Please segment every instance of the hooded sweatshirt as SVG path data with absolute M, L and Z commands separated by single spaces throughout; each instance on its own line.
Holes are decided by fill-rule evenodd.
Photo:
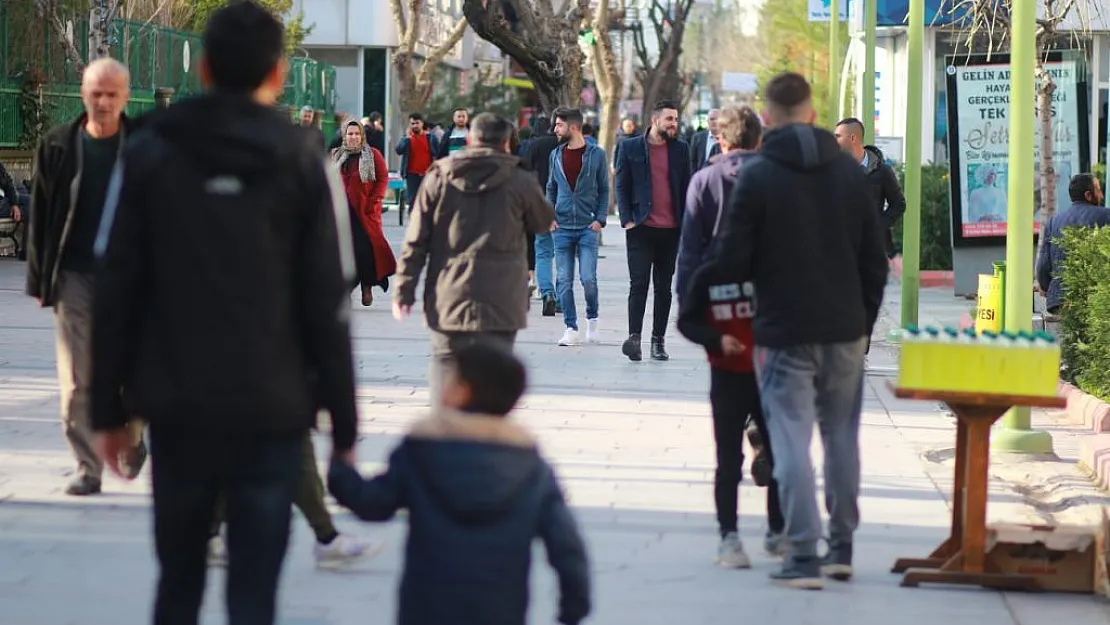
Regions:
M 328 476 L 329 489 L 338 502 L 366 521 L 383 521 L 392 518 L 399 509 L 407 509 L 409 526 L 397 619 L 398 625 L 525 625 L 529 598 L 529 576 L 533 541 L 541 538 L 560 583 L 558 622 L 570 625 L 578 624 L 590 611 L 590 583 L 585 547 L 551 468 L 537 452 L 535 440 L 527 431 L 506 418 L 446 411 L 416 423 L 402 443 L 391 453 L 386 471 L 365 481 L 351 465 L 333 461 Z
M 880 232 L 879 216 L 870 197 L 863 168 L 849 156 L 841 152 L 831 132 L 798 123 L 777 128 L 766 133 L 760 153 L 747 161 L 733 190 L 711 256 L 721 278 L 741 283 L 752 280 L 760 303 L 753 326 L 756 344 L 772 348 L 848 342 L 870 334 L 877 317 L 889 269 Z
M 147 126 L 130 141 L 113 176 L 95 249 L 100 259 L 92 328 L 92 419 L 95 430 L 123 426 L 126 416 L 118 411 L 119 388 L 126 388 L 136 405 L 130 408 L 152 422 L 216 432 L 295 434 L 309 430 L 320 407 L 330 411 L 335 445 L 340 450 L 354 446 L 356 431 L 353 366 L 348 324 L 351 233 L 347 210 L 338 179 L 329 174 L 314 137 L 287 122 L 282 113 L 238 96 L 210 95 L 183 102 L 152 115 Z
M 420 274 L 427 265 L 427 280 L 424 292 L 424 309 L 428 328 L 445 332 L 514 332 L 526 327 L 528 303 L 526 241 L 521 232 L 548 232 L 555 215 L 535 177 L 521 166 L 518 157 L 488 147 L 472 146 L 434 163 L 418 190 L 398 263 L 395 301 L 402 306 L 413 306 Z

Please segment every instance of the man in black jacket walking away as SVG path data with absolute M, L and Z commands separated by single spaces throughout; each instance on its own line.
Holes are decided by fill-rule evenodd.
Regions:
M 554 269 L 554 241 L 551 232 L 544 231 L 534 235 L 532 250 L 534 259 L 531 264 L 534 269 L 535 278 L 542 302 L 542 316 L 552 316 L 563 312 L 557 300 L 553 275 Z M 536 128 L 536 137 L 530 142 L 528 152 L 523 161 L 528 168 L 535 173 L 541 187 L 545 189 L 550 175 L 550 156 L 560 144 L 560 139 L 553 133 L 554 119 L 566 109 L 558 106 L 550 119 L 544 118 L 537 121 Z
M 835 129 L 835 136 L 841 148 L 861 165 L 866 175 L 869 193 L 874 205 L 881 216 L 880 221 L 883 231 L 885 250 L 888 259 L 893 259 L 897 253 L 893 239 L 893 227 L 906 211 L 906 201 L 894 170 L 885 161 L 884 155 L 876 146 L 864 145 L 865 130 L 861 121 L 855 118 L 848 118 L 839 122 Z
M 116 407 L 122 386 L 137 412 L 150 420 L 156 548 L 161 569 L 154 612 L 154 625 L 196 625 L 204 591 L 208 534 L 218 494 L 226 492 L 229 554 L 226 598 L 230 625 L 274 624 L 277 587 L 289 537 L 292 498 L 299 483 L 303 443 L 321 407 L 331 413 L 333 453 L 351 462 L 357 431 L 347 298 L 353 277 L 348 217 L 339 181 L 329 172 L 312 138 L 292 124 L 273 106 L 284 87 L 283 28 L 268 10 L 249 0 L 216 11 L 206 27 L 201 76 L 210 93 L 159 112 L 125 150 L 110 187 L 95 247 L 101 263 L 94 301 L 92 419 L 101 455 L 111 467 L 127 439 Z
M 111 58 L 91 62 L 82 76 L 81 94 L 86 112 L 73 122 L 52 129 L 41 141 L 36 151 L 27 247 L 27 292 L 44 307 L 53 307 L 55 315 L 56 353 L 64 434 L 78 463 L 77 474 L 65 491 L 75 497 L 101 493 L 103 465 L 94 448 L 89 411 L 89 396 L 93 363 L 90 346 L 95 266 L 93 247 L 112 170 L 125 143 L 130 142 L 134 124 L 122 113 L 129 98 L 130 75 L 126 67 Z M 137 475 L 145 457 L 145 449 L 139 437 L 129 454 L 127 474 L 131 477 Z
M 773 579 L 797 588 L 821 588 L 821 573 L 842 581 L 852 577 L 852 537 L 857 526 L 860 473 L 858 439 L 861 407 L 864 351 L 880 307 L 888 269 L 876 210 L 871 202 L 863 168 L 840 150 L 833 135 L 811 125 L 815 117 L 809 84 L 797 73 L 784 73 L 771 80 L 764 90 L 765 114 L 772 129 L 765 136 L 760 154 L 748 160 L 732 194 L 711 259 L 722 276 L 740 283 L 753 280 L 759 300 L 753 328 L 756 347 L 753 354 L 768 426 L 791 553 Z M 815 423 L 819 423 L 824 447 L 825 500 L 828 508 L 830 545 L 825 561 L 818 560 L 816 546 L 823 533 L 815 496 L 815 479 L 810 457 L 810 443 Z

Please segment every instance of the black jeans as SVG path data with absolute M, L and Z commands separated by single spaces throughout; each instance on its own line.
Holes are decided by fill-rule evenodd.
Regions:
M 742 480 L 744 456 L 743 451 L 743 440 L 749 418 L 763 438 L 765 458 L 773 468 L 773 459 L 768 431 L 764 421 L 756 376 L 752 373 L 743 373 L 712 367 L 710 397 L 716 447 L 715 500 L 718 522 L 721 536 L 738 530 L 738 490 Z M 773 479 L 767 488 L 766 509 L 769 531 L 780 534 L 785 526 L 780 504 L 778 484 Z
M 209 528 L 220 493 L 227 493 L 228 563 L 226 598 L 229 625 L 273 625 L 276 618 L 276 592 L 289 538 L 292 500 L 299 482 L 305 432 L 277 435 L 237 435 L 160 426 L 157 422 L 150 427 L 155 541 L 160 568 L 153 625 L 197 625 L 205 587 Z
M 407 210 L 410 214 L 412 211 L 416 196 L 420 186 L 425 176 L 410 173 L 406 173 L 406 196 Z
M 644 316 L 646 308 L 649 281 L 653 284 L 654 296 L 652 337 L 662 339 L 666 333 L 672 298 L 672 284 L 679 244 L 680 230 L 654 228 L 642 225 L 626 230 L 627 255 L 630 281 L 630 288 L 628 302 L 628 334 L 642 334 Z

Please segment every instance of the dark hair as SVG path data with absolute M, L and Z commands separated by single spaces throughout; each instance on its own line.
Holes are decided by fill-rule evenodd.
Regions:
M 864 124 L 858 118 L 850 117 L 842 120 L 837 123 L 836 127 L 847 126 L 851 129 L 852 133 L 857 135 L 862 139 L 865 132 Z
M 424 117 L 421 113 L 417 112 L 413 112 L 408 117 L 410 121 L 425 121 Z
M 594 135 L 595 131 L 594 126 L 588 123 L 582 123 L 582 133 L 586 136 L 590 136 Z
M 208 21 L 203 36 L 203 48 L 206 64 L 215 89 L 239 93 L 249 93 L 259 88 L 284 56 L 284 30 L 282 24 L 271 12 L 251 0 L 231 4 L 216 11 Z
M 481 339 L 456 351 L 449 357 L 448 362 L 458 381 L 470 388 L 470 403 L 462 409 L 467 412 L 503 416 L 511 412 L 525 391 L 527 383 L 527 374 L 523 363 L 513 355 L 509 349 L 486 339 Z
M 653 115 L 661 111 L 667 109 L 672 109 L 677 111 L 679 108 L 678 104 L 672 100 L 668 99 L 662 99 L 655 102 L 652 108 Z
M 377 111 L 372 111 L 367 117 L 371 123 L 380 121 L 384 118 L 381 113 Z
M 1072 177 L 1070 181 L 1068 189 L 1070 198 L 1072 202 L 1087 202 L 1085 195 L 1089 192 L 1093 195 L 1095 191 L 1095 175 L 1088 173 L 1082 173 Z
M 563 121 L 569 126 L 576 125 L 582 128 L 584 124 L 584 117 L 579 109 L 567 108 L 560 108 L 555 110 L 554 119 Z
M 470 134 L 476 144 L 492 147 L 500 147 L 510 138 L 513 131 L 513 125 L 507 120 L 495 114 L 486 112 L 478 115 L 471 122 Z
M 538 136 L 544 135 L 549 133 L 552 125 L 550 119 L 545 116 L 538 116 L 533 119 L 534 133 Z
M 457 107 L 452 110 L 452 115 L 453 115 L 458 112 L 461 111 L 465 112 L 469 114 L 468 108 L 464 107 Z
M 722 141 L 728 145 L 730 149 L 743 149 L 748 150 L 755 149 L 762 135 L 762 125 L 758 116 L 752 108 L 747 106 L 728 107 L 721 110 L 718 120 L 718 133 Z
M 533 132 L 531 127 L 525 126 L 520 128 L 518 132 L 518 136 L 521 141 L 524 141 L 532 138 Z
M 799 106 L 812 100 L 812 91 L 810 85 L 802 75 L 794 72 L 785 72 L 777 75 L 770 80 L 764 89 L 763 97 L 769 107 L 773 109 L 781 115 L 789 115 Z

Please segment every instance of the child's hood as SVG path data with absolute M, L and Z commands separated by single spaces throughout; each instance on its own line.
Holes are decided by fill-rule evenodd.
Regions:
M 481 524 L 496 521 L 515 508 L 521 496 L 533 491 L 547 469 L 537 450 L 534 437 L 522 427 L 503 417 L 467 414 L 450 411 L 443 412 L 418 422 L 413 426 L 406 440 L 419 480 L 428 486 L 430 495 L 458 522 L 466 524 Z

